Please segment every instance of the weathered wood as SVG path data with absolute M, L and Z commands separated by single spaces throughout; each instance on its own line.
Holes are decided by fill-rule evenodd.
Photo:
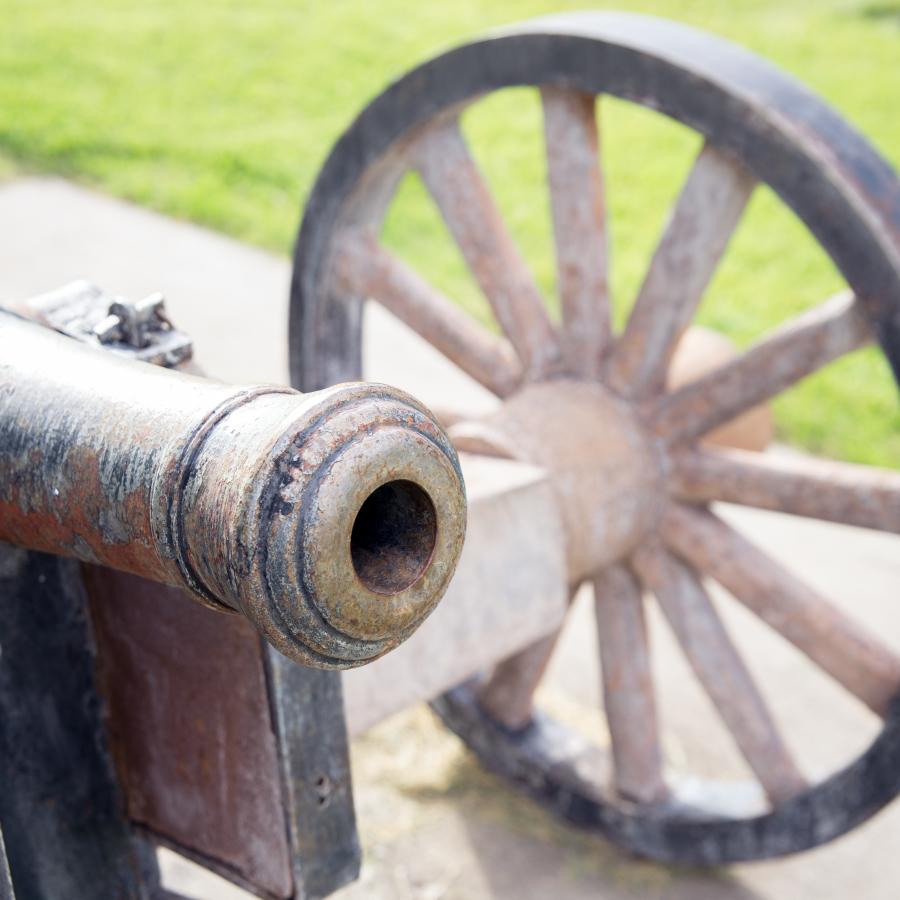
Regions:
M 818 592 L 795 577 L 765 553 L 711 513 L 681 505 L 672 505 L 664 516 L 661 533 L 667 545 L 690 564 L 722 585 L 737 599 L 878 714 L 884 717 L 900 686 L 900 658 L 877 637 L 847 617 Z
M 296 899 L 326 897 L 358 877 L 361 853 L 356 825 L 347 730 L 342 719 L 342 686 L 339 673 L 317 670 L 296 664 L 267 645 L 264 651 L 274 729 L 278 739 L 280 769 L 286 797 L 285 822 L 289 836 Z
M 620 796 L 643 803 L 658 802 L 666 797 L 667 789 L 663 777 L 663 760 L 657 720 L 651 664 L 641 591 L 632 574 L 624 567 L 616 564 L 594 579 L 594 600 L 605 712 L 610 733 L 616 790 Z
M 669 478 L 670 490 L 684 498 L 697 501 L 723 501 L 900 534 L 900 472 L 809 457 L 759 453 L 727 448 L 710 448 L 705 450 L 685 450 L 675 455 Z
M 560 362 L 559 340 L 534 279 L 508 231 L 486 183 L 468 149 L 457 120 L 453 119 L 428 128 L 410 148 L 410 157 L 433 198 L 475 278 L 490 303 L 498 321 L 522 360 L 529 378 L 538 378 L 556 369 Z
M 700 152 L 677 201 L 653 257 L 622 337 L 613 349 L 608 382 L 617 390 L 632 397 L 642 397 L 662 390 L 671 357 L 682 333 L 691 320 L 739 221 L 756 182 L 740 162 L 707 143 Z
M 559 628 L 568 606 L 568 587 L 563 538 L 554 493 L 543 471 L 525 463 L 461 455 L 469 502 L 467 538 L 453 581 L 434 613 L 408 642 L 374 663 L 347 673 L 343 680 L 346 713 L 350 734 L 359 734 L 387 716 L 414 703 L 430 699 L 479 672 L 490 670 L 498 660 L 507 658 Z
M 703 435 L 749 408 L 776 395 L 801 379 L 843 355 L 861 347 L 871 339 L 871 332 L 852 294 L 842 292 L 816 308 L 800 315 L 774 331 L 735 360 L 722 366 L 659 400 L 652 413 L 653 426 L 658 434 L 672 443 L 685 442 Z
M 550 662 L 562 632 L 562 628 L 557 628 L 554 632 L 499 663 L 494 669 L 490 677 L 478 690 L 478 701 L 484 710 L 508 729 L 517 730 L 525 727 L 532 719 L 535 694 Z
M 518 457 L 517 448 L 509 438 L 490 423 L 480 420 L 462 420 L 448 427 L 447 432 L 451 442 L 458 452 L 504 459 L 514 459 Z
M 672 392 L 738 357 L 741 352 L 731 340 L 722 334 L 700 326 L 692 325 L 684 332 L 673 356 L 667 376 L 666 391 Z M 758 451 L 764 451 L 774 439 L 774 429 L 770 404 L 761 404 L 750 409 L 708 433 L 702 439 L 702 444 Z
M 734 739 L 737 746 L 773 804 L 777 803 L 803 790 L 805 784 L 751 675 L 733 644 L 707 593 L 694 573 L 660 547 L 646 545 L 633 554 L 632 564 L 644 585 L 654 593 L 692 668 Z
M 355 295 L 377 301 L 411 328 L 470 376 L 500 397 L 509 395 L 522 380 L 521 365 L 510 342 L 487 331 L 400 259 L 381 246 L 374 234 L 356 230 L 347 230 L 335 242 L 333 263 L 340 286 Z
M 565 532 L 570 584 L 589 579 L 603 568 L 624 558 L 643 538 L 658 520 L 660 492 L 664 487 L 657 451 L 637 417 L 623 400 L 600 384 L 560 378 L 524 387 L 484 419 L 484 423 L 506 440 L 494 444 L 512 450 L 515 457 L 542 467 L 549 475 Z M 453 441 L 460 430 L 456 427 L 449 429 Z M 490 437 L 482 430 L 481 439 Z
M 609 244 L 607 231 L 603 181 L 599 161 L 598 137 L 594 95 L 563 88 L 545 87 L 541 91 L 543 109 L 548 178 L 555 239 L 557 286 L 562 308 L 562 350 L 568 371 L 577 376 L 595 378 L 600 375 L 602 358 L 610 338 L 608 271 Z

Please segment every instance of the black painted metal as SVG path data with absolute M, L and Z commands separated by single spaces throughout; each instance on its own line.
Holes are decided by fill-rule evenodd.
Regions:
M 892 169 L 858 132 L 808 89 L 764 60 L 725 41 L 681 25 L 650 17 L 613 13 L 573 13 L 525 23 L 446 52 L 399 79 L 366 107 L 331 150 L 309 198 L 295 249 L 290 314 L 290 362 L 293 385 L 305 391 L 361 377 L 361 298 L 339 296 L 329 282 L 330 245 L 336 232 L 350 223 L 379 227 L 406 166 L 403 144 L 423 124 L 456 112 L 491 91 L 518 85 L 562 85 L 595 94 L 608 94 L 649 107 L 687 125 L 741 160 L 761 182 L 768 184 L 804 222 L 859 298 L 896 376 L 900 380 L 900 183 Z M 632 850 L 658 859 L 711 863 L 783 854 L 820 844 L 864 820 L 900 791 L 900 741 L 896 709 L 870 749 L 847 769 L 766 817 L 712 819 L 701 811 L 667 808 L 638 812 L 583 788 L 569 759 L 560 759 L 555 751 L 573 746 L 574 735 L 541 718 L 523 735 L 512 735 L 476 711 L 465 687 L 435 702 L 440 715 L 487 764 L 519 783 L 570 820 L 602 832 Z
M 141 840 L 133 835 L 124 815 L 119 791 L 108 751 L 94 676 L 94 661 L 85 598 L 77 563 L 0 544 L 0 777 L 0 814 L 12 878 L 20 900 L 152 898 L 157 882 L 154 864 Z
M 361 854 L 357 835 L 352 793 L 348 740 L 345 723 L 339 673 L 300 667 L 267 645 L 265 649 L 269 692 L 287 802 L 287 821 L 298 899 L 309 900 L 325 896 L 358 877 Z
M 15 900 L 4 842 L 3 840 L 2 829 L 0 829 L 0 900 Z

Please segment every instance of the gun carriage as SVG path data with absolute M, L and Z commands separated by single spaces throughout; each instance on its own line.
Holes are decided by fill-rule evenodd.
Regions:
M 397 646 L 430 614 L 453 573 L 465 529 L 465 501 L 457 457 L 442 430 L 412 397 L 386 386 L 349 384 L 306 395 L 281 385 L 232 386 L 167 367 L 186 364 L 191 344 L 169 326 L 158 299 L 140 305 L 111 299 L 89 285 L 76 283 L 21 308 L 55 329 L 0 311 L 0 351 L 4 367 L 0 458 L 4 552 L 1 809 L 16 892 L 22 897 L 151 897 L 159 886 L 150 843 L 167 843 L 264 896 L 318 896 L 355 876 L 358 860 L 340 692 L 333 670 L 363 664 Z M 88 564 L 83 573 L 61 556 Z

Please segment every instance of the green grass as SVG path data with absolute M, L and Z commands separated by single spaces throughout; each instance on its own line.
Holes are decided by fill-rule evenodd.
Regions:
M 18 170 L 60 173 L 170 214 L 196 221 L 282 253 L 290 251 L 302 202 L 328 149 L 362 105 L 392 79 L 430 54 L 487 27 L 550 11 L 590 5 L 530 0 L 456 0 L 452 3 L 272 0 L 104 0 L 3 0 L 0 36 L 0 179 Z M 720 33 L 771 58 L 815 88 L 862 130 L 897 168 L 900 163 L 900 4 L 847 0 L 618 2 L 614 6 L 668 16 Z M 768 192 L 758 191 L 705 301 L 699 318 L 745 344 L 789 315 L 819 300 L 841 285 L 839 277 L 796 220 Z M 613 230 L 613 282 L 620 322 L 698 142 L 679 126 L 619 102 L 603 100 L 604 152 Z M 857 461 L 900 466 L 900 413 L 886 365 L 875 350 L 858 353 L 801 384 L 775 404 L 780 436 L 815 451 Z M 515 236 L 552 303 L 554 283 L 537 100 L 528 91 L 511 90 L 488 99 L 469 113 L 464 124 Z M 387 240 L 474 313 L 484 318 L 486 310 L 420 186 L 408 179 L 388 220 Z

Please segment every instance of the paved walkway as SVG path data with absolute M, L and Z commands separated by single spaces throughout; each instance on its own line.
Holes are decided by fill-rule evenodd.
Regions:
M 398 715 L 355 742 L 353 750 L 356 801 L 366 858 L 362 879 L 339 894 L 339 900 L 511 900 L 663 898 L 854 898 L 861 900 L 895 900 L 900 894 L 900 802 L 850 835 L 822 849 L 793 858 L 703 873 L 670 869 L 631 860 L 607 845 L 560 825 L 481 770 L 453 737 L 442 730 L 422 707 Z M 206 231 L 52 179 L 25 179 L 0 185 L 0 301 L 25 297 L 83 276 L 112 291 L 134 296 L 162 289 L 174 322 L 195 337 L 198 360 L 209 373 L 232 380 L 285 380 L 286 367 L 285 321 L 289 267 L 286 261 Z M 892 537 L 743 510 L 725 510 L 744 530 L 900 648 L 900 550 Z M 723 599 L 725 618 L 740 644 L 807 772 L 827 771 L 864 746 L 877 724 L 741 609 Z M 650 620 L 667 734 L 666 757 L 699 772 L 727 770 L 738 778 L 744 771 L 725 735 L 708 723 L 715 720 L 661 622 Z M 366 354 L 367 376 L 406 387 L 428 403 L 487 404 L 484 393 L 388 316 L 375 310 L 368 319 Z M 580 601 L 553 666 L 543 702 L 576 727 L 598 729 L 598 683 L 593 628 L 585 601 Z M 195 870 L 171 854 L 163 855 L 167 880 L 192 896 L 220 900 L 247 896 Z

